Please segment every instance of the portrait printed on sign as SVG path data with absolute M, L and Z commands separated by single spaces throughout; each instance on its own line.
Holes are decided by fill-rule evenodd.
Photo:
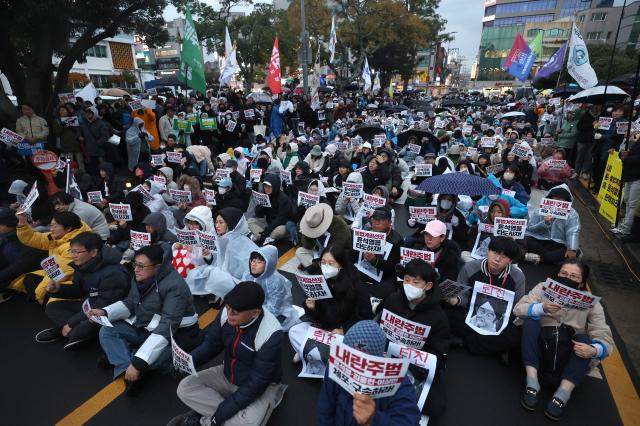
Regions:
M 335 341 L 342 342 L 344 336 L 313 327 L 309 327 L 306 335 L 301 358 L 302 362 L 302 369 L 298 376 L 302 378 L 316 378 L 323 379 L 325 374 L 327 364 L 329 360 L 331 342 Z
M 505 329 L 508 324 L 514 300 L 514 292 L 476 281 L 474 287 L 471 301 L 465 323 L 481 335 L 498 335 Z
M 493 225 L 489 224 L 480 223 L 478 226 L 478 231 L 474 246 L 472 250 L 471 255 L 474 259 L 483 259 L 487 257 L 489 244 L 493 235 Z
M 437 357 L 429 353 L 390 342 L 388 347 L 387 354 L 388 357 L 408 359 L 412 366 L 407 372 L 407 376 L 411 382 L 415 390 L 418 401 L 418 408 L 422 411 L 434 379 L 437 365 Z

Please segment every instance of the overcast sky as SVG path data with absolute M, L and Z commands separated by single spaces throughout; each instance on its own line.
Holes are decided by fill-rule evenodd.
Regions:
M 482 29 L 482 19 L 484 12 L 484 2 L 480 0 L 441 0 L 440 6 L 438 12 L 447 22 L 446 28 L 445 32 L 449 33 L 456 32 L 454 41 L 449 44 L 448 48 L 460 48 L 460 54 L 466 58 L 465 65 L 470 68 L 478 52 Z

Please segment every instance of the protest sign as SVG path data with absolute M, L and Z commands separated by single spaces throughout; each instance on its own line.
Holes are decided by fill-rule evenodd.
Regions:
M 604 175 L 597 198 L 600 203 L 599 214 L 601 215 L 611 223 L 615 224 L 617 220 L 618 212 L 619 197 L 621 196 L 622 179 L 622 171 L 623 165 L 618 152 L 614 151 L 608 157 Z
M 214 190 L 205 188 L 204 190 L 203 188 L 203 193 L 206 203 L 210 205 L 216 205 L 216 195 Z
M 253 109 L 246 109 L 248 110 L 244 110 L 243 113 L 244 117 L 248 119 L 252 119 L 255 115 L 255 113 Z
M 325 110 L 319 110 L 318 112 L 317 110 L 318 117 L 318 121 L 322 121 L 326 120 L 326 117 Z
M 467 157 L 475 157 L 477 154 L 478 156 L 478 148 L 474 147 L 468 147 L 466 152 L 465 155 Z
M 495 147 L 497 138 L 495 137 L 486 137 L 486 136 L 481 138 L 480 147 L 483 148 L 493 148 Z
M 54 152 L 46 150 L 39 150 L 32 155 L 31 161 L 34 166 L 41 170 L 52 170 L 58 167 L 58 164 L 60 160 Z M 66 162 L 65 165 L 66 168 Z
M 163 162 L 165 155 L 163 154 L 152 154 L 151 157 L 151 164 L 154 168 L 155 167 L 163 166 L 164 162 Z
M 139 102 L 141 103 L 143 108 L 145 109 L 148 108 L 154 110 L 156 109 L 156 100 L 150 99 L 143 99 Z
M 363 185 L 362 183 L 355 183 L 343 181 L 343 193 L 344 197 L 349 198 L 358 199 L 362 198 L 364 194 Z
M 342 151 L 346 151 L 349 149 L 350 145 L 351 144 L 347 141 L 342 141 L 344 142 L 336 142 L 335 144 L 338 150 Z
M 494 229 L 493 236 L 504 236 L 511 237 L 515 239 L 523 239 L 525 235 L 527 223 L 527 219 L 516 219 L 500 217 L 496 217 L 494 221 Z
M 367 211 L 373 212 L 375 209 L 384 207 L 386 203 L 386 199 L 382 197 L 377 196 L 365 193 L 363 195 L 363 203 L 362 207 Z
M 550 216 L 559 219 L 567 219 L 571 210 L 572 202 L 565 201 L 546 198 L 542 198 L 540 206 L 540 214 L 543 216 Z
M 387 337 L 390 341 L 404 345 L 413 348 L 418 349 L 422 348 L 429 334 L 431 327 L 429 326 L 414 322 L 393 313 L 383 308 L 380 324 Z
M 113 327 L 112 323 L 108 320 L 107 316 L 97 316 L 92 314 L 89 299 L 87 299 L 82 303 L 82 308 L 83 312 L 88 319 L 92 322 L 105 326 L 109 327 Z
M 156 88 L 150 88 L 146 90 L 146 93 L 151 96 L 156 96 L 158 93 Z
M 60 119 L 62 127 L 79 127 L 79 123 L 78 118 L 77 116 L 71 116 L 67 117 L 61 117 Z
M 214 179 L 215 181 L 219 181 L 223 179 L 223 178 L 227 178 L 229 177 L 231 172 L 229 169 L 223 168 L 218 168 L 215 173 Z
M 541 137 L 540 144 L 543 145 L 554 145 L 555 141 L 554 142 L 554 138 L 550 137 L 543 137 L 542 139 Z
M 388 358 L 375 356 L 359 351 L 341 343 L 332 341 L 329 360 L 329 378 L 335 381 L 340 386 L 352 395 L 356 392 L 366 394 L 375 399 L 394 395 L 404 380 L 408 369 L 409 362 L 405 359 Z
M 215 232 L 209 233 L 201 231 L 198 231 L 198 238 L 199 244 L 204 250 L 208 250 L 210 253 L 214 253 L 218 252 L 217 243 L 217 235 Z
M 180 371 L 196 376 L 198 375 L 193 361 L 193 357 L 188 353 L 183 350 L 176 342 L 172 335 L 172 331 L 170 331 L 171 345 L 173 364 L 174 368 Z
M 375 254 L 383 254 L 386 240 L 386 234 L 381 232 L 367 231 L 358 229 L 354 229 L 353 244 L 354 250 L 362 252 L 369 252 Z
M 114 220 L 119 221 L 133 221 L 131 207 L 129 204 L 123 204 L 109 203 L 109 210 Z
M 7 145 L 11 147 L 17 147 L 19 143 L 23 141 L 23 136 L 4 127 L 0 132 L 0 141 L 4 142 Z
M 198 230 L 182 229 L 176 228 L 176 235 L 180 243 L 186 246 L 196 246 L 200 245 L 198 238 Z
M 445 127 L 446 123 L 441 118 L 437 117 L 434 121 L 434 128 L 437 129 L 442 129 Z
M 629 126 L 629 122 L 627 121 L 623 122 L 616 122 L 616 132 L 619 136 L 620 134 L 624 135 L 628 132 Z
M 173 130 L 180 132 L 181 131 L 188 133 L 192 133 L 192 123 L 188 120 L 174 118 L 173 125 Z
M 90 191 L 88 192 L 87 193 L 87 198 L 89 203 L 92 204 L 96 204 L 101 202 L 103 197 L 101 191 Z
M 502 192 L 502 195 L 513 197 L 515 198 L 516 192 L 516 191 L 506 189 L 502 189 L 501 194 Z
M 158 175 L 153 175 L 152 178 L 152 182 L 159 184 L 157 185 L 163 189 L 166 189 L 166 179 L 164 176 Z
M 200 129 L 208 131 L 215 130 L 217 129 L 217 123 L 215 118 L 200 118 Z
M 259 205 L 265 207 L 270 208 L 271 206 L 270 200 L 268 195 L 254 190 L 252 192 L 252 196 L 258 206 Z
M 233 111 L 232 114 L 234 120 L 238 120 L 240 112 L 241 111 Z
M 386 135 L 384 134 L 379 134 L 374 136 L 373 146 L 374 148 L 383 146 L 385 141 L 386 141 Z
M 313 327 L 308 327 L 302 348 L 302 354 L 301 358 L 302 364 L 302 369 L 298 376 L 302 378 L 314 378 L 323 379 L 325 374 L 327 364 L 329 360 L 331 343 L 335 341 L 342 343 L 344 336 Z
M 472 133 L 473 127 L 471 124 L 464 124 L 462 127 L 462 131 L 463 135 L 469 135 Z
M 303 122 L 298 122 L 298 133 L 303 134 L 305 133 L 305 123 Z
M 417 368 L 420 370 L 420 375 L 425 380 L 419 380 L 414 376 L 412 381 L 416 394 L 418 408 L 422 411 L 434 379 L 437 365 L 437 357 L 432 354 L 392 342 L 390 341 L 386 355 L 391 358 L 396 358 L 407 359 L 410 363 L 414 365 L 413 369 L 409 370 L 407 374 L 413 376 L 412 372 Z
M 326 281 L 323 275 L 296 275 L 296 279 L 304 292 L 307 298 L 318 300 L 325 299 L 329 299 L 333 297 Z
M 561 97 L 553 97 L 555 98 L 551 98 L 548 100 L 548 104 L 551 106 L 560 106 L 561 104 Z
M 494 165 L 488 166 L 484 170 L 488 173 L 494 174 L 495 175 L 503 171 L 504 170 L 504 166 L 503 163 L 499 163 Z
M 225 130 L 230 133 L 231 133 L 235 130 L 237 123 L 234 121 L 229 121 L 226 123 Z
M 493 235 L 494 225 L 486 223 L 478 223 L 478 229 L 477 236 L 472 250 L 471 255 L 474 259 L 483 259 L 487 257 L 489 244 Z
M 417 222 L 425 224 L 432 220 L 436 219 L 437 211 L 437 207 L 421 207 L 409 206 L 410 218 L 416 220 Z
M 181 190 L 175 189 L 169 189 L 170 196 L 178 203 L 191 203 L 192 201 L 192 195 L 190 191 Z
M 319 203 L 320 201 L 320 196 L 300 191 L 299 193 L 298 191 L 298 206 L 303 206 L 307 208 L 315 205 Z
M 151 234 L 146 232 L 141 232 L 130 230 L 130 234 L 131 248 L 134 250 L 138 250 L 145 246 L 151 245 Z
M 182 154 L 181 152 L 177 152 L 167 151 L 166 154 L 167 162 L 169 163 L 180 164 L 182 160 Z
M 263 169 L 259 168 L 251 168 L 250 171 L 250 177 L 251 181 L 255 182 L 259 182 L 261 178 L 263 171 Z
M 432 176 L 432 164 L 420 163 L 422 164 L 416 164 L 415 167 L 415 176 L 418 177 L 428 177 Z
M 568 161 L 564 160 L 549 160 L 549 169 L 552 170 L 563 170 L 566 166 Z
M 133 188 L 130 192 L 138 192 L 142 195 L 143 199 L 143 202 L 146 204 L 154 200 L 153 199 L 153 198 L 149 191 L 142 185 L 137 185 L 137 186 Z
M 410 143 L 408 146 L 409 151 L 415 154 L 415 155 L 419 155 L 422 147 L 421 146 L 421 145 Z
M 283 184 L 291 185 L 292 183 L 291 171 L 287 170 L 281 170 L 280 173 L 281 180 Z
M 140 100 L 135 100 L 128 102 L 129 107 L 134 111 L 141 109 L 145 109 L 144 108 Z
M 60 93 L 59 92 L 58 97 L 60 104 L 65 104 L 70 103 L 75 104 L 76 102 L 76 98 L 74 94 L 72 93 Z
M 401 265 L 405 265 L 413 259 L 421 259 L 428 263 L 434 263 L 435 259 L 434 252 L 429 251 L 417 250 L 405 247 L 401 247 L 400 250 Z
M 587 310 L 593 308 L 602 299 L 589 293 L 569 287 L 550 278 L 547 278 L 542 287 L 543 297 L 550 302 L 558 304 L 565 308 L 580 310 Z
M 456 297 L 465 292 L 466 291 L 472 289 L 469 286 L 462 284 L 456 282 L 450 279 L 448 279 L 439 283 L 439 285 L 443 301 L 444 300 Z
M 57 282 L 61 281 L 64 278 L 65 274 L 62 270 L 55 257 L 55 254 L 46 258 L 39 263 L 46 274 L 52 281 Z
M 527 157 L 529 152 L 529 150 L 526 146 L 521 143 L 517 143 L 515 144 L 514 144 L 510 152 L 514 155 L 520 157 L 520 158 Z
M 479 334 L 484 335 L 499 335 L 508 325 L 514 301 L 515 293 L 511 291 L 484 283 L 476 281 L 473 288 L 472 298 L 466 318 L 465 323 Z
M 186 119 L 193 125 L 197 123 L 198 121 L 199 116 L 196 112 L 192 113 L 186 114 Z
M 17 213 L 24 212 L 22 213 L 29 211 L 37 199 L 39 195 L 38 189 L 37 186 L 37 182 L 34 182 L 34 183 L 24 202 L 20 208 L 20 211 Z

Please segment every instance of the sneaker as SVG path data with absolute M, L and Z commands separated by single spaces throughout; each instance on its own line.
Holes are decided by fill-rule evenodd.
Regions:
M 526 410 L 533 411 L 537 408 L 538 400 L 538 392 L 536 389 L 526 386 L 521 399 L 521 404 Z
M 48 328 L 37 333 L 35 337 L 36 342 L 41 343 L 51 343 L 57 341 L 63 337 L 61 333 L 59 328 Z
M 70 341 L 63 347 L 65 351 L 73 351 L 81 347 L 86 345 L 90 340 L 91 339 L 78 339 Z
M 301 358 L 298 352 L 295 352 L 294 356 L 292 360 L 293 363 L 297 363 L 301 362 Z
M 564 409 L 566 405 L 566 403 L 555 397 L 549 401 L 544 411 L 545 416 L 554 421 L 560 421 L 564 413 Z
M 264 246 L 265 246 L 275 241 L 276 240 L 270 237 L 267 237 L 264 242 L 263 245 Z
M 541 259 L 540 255 L 539 255 L 535 253 L 526 253 L 524 257 L 524 260 L 529 263 L 533 263 L 536 264 L 540 263 Z
M 619 227 L 615 227 L 610 230 L 613 233 L 619 235 L 629 235 L 630 233 L 630 231 L 628 229 L 621 226 L 617 226 Z
M 124 392 L 126 397 L 135 397 L 139 395 L 141 391 L 143 386 L 143 382 L 142 379 L 139 379 L 135 381 L 129 381 L 125 380 L 125 390 Z
M 3 303 L 11 299 L 15 292 L 12 290 L 7 290 L 5 291 L 0 293 L 0 303 Z
M 106 355 L 102 354 L 97 360 L 96 362 L 96 366 L 101 369 L 108 369 L 112 367 Z
M 198 413 L 192 410 L 177 416 L 173 418 L 168 422 L 167 426 L 200 426 L 200 420 L 202 416 Z

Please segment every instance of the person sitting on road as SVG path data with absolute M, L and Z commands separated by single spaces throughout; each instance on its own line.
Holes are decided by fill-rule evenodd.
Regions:
M 92 205 L 76 198 L 65 192 L 59 192 L 51 196 L 50 201 L 53 211 L 59 212 L 68 211 L 74 213 L 96 233 L 104 240 L 109 239 L 109 226 L 105 217 L 99 209 Z
M 121 253 L 117 250 L 105 245 L 98 234 L 90 232 L 83 232 L 74 237 L 70 242 L 70 250 L 74 272 L 71 285 L 62 285 L 52 282 L 48 291 L 53 299 L 46 305 L 45 314 L 57 325 L 52 328 L 48 328 L 36 334 L 35 339 L 38 343 L 50 343 L 65 337 L 69 341 L 64 345 L 64 350 L 73 350 L 90 341 L 97 338 L 100 327 L 97 323 L 90 321 L 83 311 L 83 301 L 87 301 L 90 307 L 97 308 L 102 308 L 124 298 L 128 294 L 130 286 L 130 278 L 126 269 L 120 265 Z
M 495 194 L 482 196 L 475 204 L 474 208 L 468 215 L 467 219 L 470 224 L 475 224 L 485 216 L 488 211 L 489 205 L 493 203 L 495 200 L 500 199 L 507 201 L 509 207 L 510 217 L 515 218 L 526 218 L 528 214 L 528 210 L 527 205 L 522 203 L 512 196 L 502 193 L 500 194 Z M 502 190 L 502 185 L 498 179 L 493 174 L 489 174 L 488 178 L 497 188 Z
M 558 387 L 553 396 L 544 409 L 544 414 L 549 418 L 557 421 L 561 419 L 574 388 L 580 384 L 586 375 L 598 365 L 601 361 L 612 353 L 614 346 L 611 330 L 607 323 L 602 305 L 598 302 L 591 308 L 583 310 L 564 307 L 559 304 L 548 301 L 543 294 L 543 283 L 539 283 L 535 288 L 521 299 L 512 310 L 522 324 L 522 358 L 526 374 L 526 384 L 521 402 L 525 409 L 533 411 L 537 408 L 539 396 L 540 386 Z M 590 267 L 576 259 L 569 259 L 564 261 L 554 280 L 566 286 L 582 291 L 587 291 L 587 281 Z
M 438 271 L 441 281 L 449 279 L 455 281 L 459 273 L 462 264 L 461 257 L 461 250 L 458 244 L 453 240 L 447 239 L 446 234 L 447 234 L 446 225 L 441 221 L 436 219 L 428 222 L 425 227 L 421 232 L 423 239 L 416 241 L 412 248 L 416 250 L 429 251 L 434 253 L 434 261 L 433 265 Z
M 556 148 L 551 157 L 547 159 L 539 166 L 537 171 L 538 179 L 538 187 L 542 189 L 548 190 L 555 186 L 565 182 L 572 176 L 573 170 L 570 165 L 566 162 L 559 168 L 551 168 L 551 161 L 567 161 L 567 152 L 562 148 Z
M 533 263 L 558 263 L 567 258 L 571 259 L 577 257 L 579 251 L 580 219 L 576 210 L 572 206 L 568 216 L 565 220 L 541 214 L 540 208 L 536 208 L 532 213 L 529 219 L 525 236 L 525 243 L 527 250 L 524 260 Z M 546 194 L 546 198 L 570 202 L 574 201 L 569 188 L 565 183 L 553 188 Z
M 480 234 L 480 238 L 478 241 L 477 248 L 474 243 L 475 252 L 466 251 L 462 252 L 462 258 L 465 263 L 474 259 L 482 258 L 486 257 L 489 242 L 490 242 L 492 234 L 491 232 L 481 232 L 478 225 L 473 225 L 470 233 L 471 241 L 476 241 L 478 236 L 478 231 Z M 511 216 L 509 204 L 507 200 L 503 198 L 497 198 L 490 203 L 486 215 L 479 210 L 476 210 L 480 215 L 484 217 L 483 224 L 493 225 L 497 217 L 501 217 L 510 218 Z
M 339 246 L 347 250 L 351 249 L 352 241 L 351 234 L 348 226 L 343 219 L 336 215 L 328 204 L 321 203 L 307 209 L 300 223 L 301 239 L 301 246 L 296 249 L 296 256 L 303 268 L 309 268 L 314 260 L 319 258 L 320 253 L 329 245 L 334 245 Z
M 342 216 L 346 221 L 353 222 L 358 216 L 363 200 L 344 196 L 344 191 L 342 191 L 336 201 L 334 209 L 335 214 Z M 362 175 L 358 172 L 351 172 L 346 179 L 346 182 L 351 183 L 362 183 Z
M 265 295 L 261 286 L 254 282 L 246 281 L 240 283 L 225 296 L 225 307 L 207 329 L 204 341 L 190 352 L 196 368 L 213 359 L 222 352 L 224 356 L 222 364 L 198 372 L 198 376 L 188 376 L 178 384 L 177 395 L 191 410 L 172 419 L 167 426 L 208 424 L 233 426 L 266 424 L 273 410 L 281 400 L 286 387 L 280 383 L 282 378 L 281 358 L 283 334 L 280 323 L 273 314 L 263 308 Z
M 437 219 L 445 223 L 447 227 L 448 232 L 451 232 L 451 239 L 455 241 L 462 248 L 466 248 L 468 244 L 468 233 L 469 229 L 464 215 L 458 207 L 459 201 L 457 196 L 452 194 L 440 194 L 437 199 Z
M 248 219 L 248 225 L 253 235 L 253 238 L 259 246 L 263 245 L 268 237 L 273 240 L 282 240 L 289 237 L 289 233 L 285 226 L 290 217 L 292 209 L 290 200 L 281 189 L 281 181 L 280 176 L 270 173 L 265 176 L 263 186 L 263 191 L 269 198 L 271 207 L 267 207 L 260 205 L 256 206 L 255 211 L 255 217 Z
M 361 393 L 350 394 L 334 381 L 325 376 L 319 396 L 316 420 L 316 425 L 321 426 L 350 425 L 378 425 L 411 426 L 418 425 L 420 421 L 420 414 L 417 404 L 417 396 L 409 377 L 405 377 L 401 385 L 393 396 L 379 399 L 373 399 L 369 396 Z M 374 321 L 367 320 L 358 322 L 346 333 L 343 343 L 359 351 L 376 356 L 383 356 L 386 344 L 386 337 L 380 326 Z
M 98 360 L 99 367 L 113 366 L 113 377 L 116 378 L 124 373 L 126 387 L 125 396 L 136 396 L 141 390 L 143 374 L 152 369 L 166 368 L 171 356 L 171 334 L 181 348 L 188 351 L 199 344 L 200 334 L 192 295 L 184 281 L 171 265 L 171 257 L 158 245 L 144 246 L 134 254 L 134 275 L 128 296 L 101 309 L 91 309 L 91 315 L 106 316 L 113 326 L 109 327 L 102 327 L 99 333 L 100 343 L 105 355 Z

